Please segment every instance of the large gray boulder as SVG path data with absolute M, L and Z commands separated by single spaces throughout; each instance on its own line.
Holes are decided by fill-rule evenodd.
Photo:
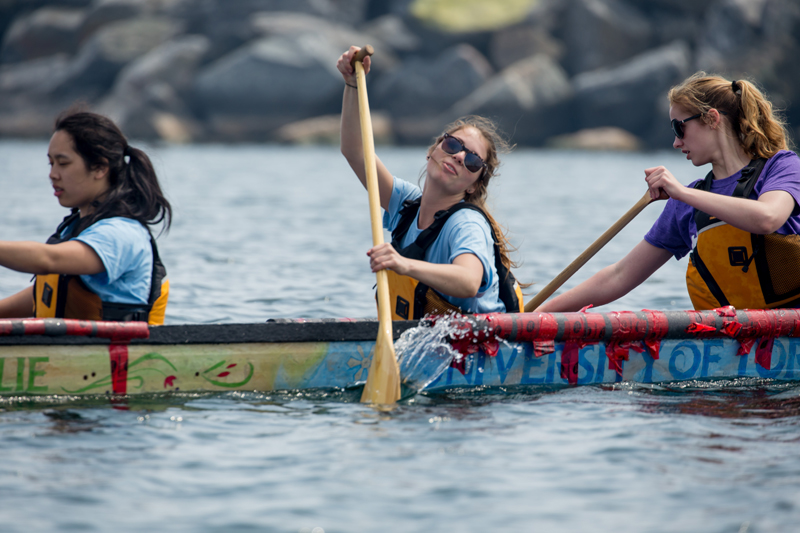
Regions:
M 44 7 L 16 19 L 5 35 L 0 53 L 0 61 L 7 62 L 26 61 L 59 53 L 72 54 L 77 50 L 79 31 L 87 13 L 82 9 L 53 7 Z
M 340 112 L 344 84 L 335 62 L 352 44 L 361 45 L 373 40 L 376 56 L 370 76 L 370 83 L 398 62 L 388 46 L 348 26 L 331 22 L 318 17 L 300 13 L 267 11 L 253 14 L 249 19 L 247 31 L 257 37 L 247 44 L 207 65 L 199 74 L 194 85 L 193 108 L 196 114 L 209 122 L 211 134 L 223 138 L 272 138 L 278 127 L 307 118 Z
M 790 123 L 797 124 L 800 120 L 800 71 L 797 67 L 800 54 L 800 44 L 797 37 L 800 33 L 800 4 L 792 0 L 721 0 L 709 9 L 703 22 L 708 31 L 703 33 L 697 42 L 696 69 L 722 74 L 730 78 L 749 78 L 767 89 L 769 98 L 780 109 L 785 109 Z
M 374 84 L 370 100 L 374 106 L 389 111 L 393 117 L 417 117 L 438 115 L 485 83 L 493 73 L 493 69 L 485 57 L 470 45 L 460 44 L 445 50 L 432 61 L 419 57 L 410 58 L 397 68 L 378 79 Z
M 413 53 L 419 51 L 422 47 L 422 39 L 411 31 L 401 16 L 394 14 L 386 14 L 370 21 L 358 29 L 371 39 L 370 43 L 375 42 L 381 42 L 387 45 L 393 50 L 400 53 Z
M 763 25 L 765 10 L 769 0 L 722 0 L 712 6 L 706 15 L 705 26 L 708 29 L 699 36 L 697 56 L 696 62 L 699 69 L 710 71 L 724 71 L 736 61 L 741 60 L 753 50 L 760 48 L 764 45 Z M 762 59 L 768 61 L 770 57 Z
M 566 17 L 563 33 L 566 47 L 564 66 L 571 75 L 613 65 L 644 51 L 651 45 L 653 30 L 652 23 L 638 10 L 623 0 L 573 0 Z
M 529 24 L 520 24 L 494 33 L 491 40 L 489 51 L 492 64 L 499 69 L 503 69 L 523 59 L 533 56 L 546 55 L 558 61 L 565 55 L 565 47 L 562 42 L 553 37 L 552 33 L 539 25 Z
M 58 86 L 64 82 L 70 74 L 71 58 L 65 54 L 55 54 L 50 56 L 17 63 L 11 63 L 0 66 L 0 95 L 26 95 L 38 98 L 52 94 Z
M 205 34 L 212 41 L 211 58 L 218 59 L 230 53 L 257 37 L 252 31 L 251 20 L 255 14 L 267 12 L 291 12 L 313 16 L 334 24 L 354 26 L 363 22 L 368 0 L 204 0 L 186 2 L 182 9 L 171 11 L 188 23 L 187 32 Z
M 302 35 L 312 39 L 316 42 L 325 42 L 325 46 L 316 47 L 316 51 L 320 54 L 319 60 L 334 66 L 342 53 L 353 45 L 360 46 L 371 44 L 375 50 L 375 58 L 371 71 L 371 78 L 397 66 L 398 61 L 391 45 L 383 40 L 383 36 L 378 33 L 369 34 L 355 29 L 351 26 L 335 23 L 316 16 L 290 12 L 260 12 L 252 15 L 250 22 L 254 38 L 277 37 L 293 38 Z
M 558 61 L 562 60 L 566 52 L 565 44 L 560 40 L 568 5 L 567 3 L 555 0 L 539 0 L 534 6 L 524 21 L 509 26 L 493 32 L 489 45 L 489 58 L 494 66 L 501 70 L 522 59 L 536 55 L 545 54 Z
M 688 17 L 702 15 L 709 6 L 719 0 L 627 0 L 632 6 L 650 15 L 654 12 L 662 12 L 666 9 L 685 18 Z
M 81 43 L 103 27 L 115 22 L 137 18 L 144 15 L 148 4 L 142 0 L 101 0 L 96 2 L 89 8 L 79 30 L 79 39 Z
M 565 71 L 548 54 L 541 54 L 518 61 L 487 81 L 482 86 L 449 109 L 447 113 L 447 122 L 459 117 L 472 114 L 481 115 L 494 120 L 506 133 L 512 136 L 511 140 L 520 144 L 537 145 L 543 143 L 548 137 L 573 130 L 573 126 L 567 106 L 571 100 L 572 88 Z
M 163 17 L 143 17 L 135 19 L 112 23 L 99 30 L 83 45 L 70 66 L 69 73 L 56 89 L 77 98 L 83 98 L 91 101 L 111 88 L 117 75 L 124 66 L 181 32 L 181 26 L 179 22 Z
M 691 58 L 689 46 L 685 42 L 680 41 L 643 53 L 614 68 L 600 69 L 576 76 L 573 80 L 577 118 L 580 128 L 594 128 L 604 126 L 615 126 L 634 133 L 643 132 L 645 142 L 654 146 L 663 146 L 663 142 L 669 139 L 667 108 L 663 105 L 668 89 L 684 79 L 691 72 Z
M 253 42 L 207 66 L 199 74 L 194 85 L 194 107 L 198 115 L 207 118 L 220 136 L 229 136 L 233 138 L 266 137 L 277 127 L 301 119 L 335 112 L 344 87 L 341 76 L 330 59 L 330 44 L 324 37 L 305 34 L 289 37 L 268 37 Z
M 159 138 L 184 142 L 194 139 L 202 135 L 198 124 L 194 121 L 184 100 L 191 89 L 197 69 L 210 45 L 207 37 L 189 34 L 164 43 L 132 62 L 121 71 L 110 94 L 97 106 L 97 110 L 113 119 L 129 136 L 146 139 Z M 167 124 L 165 116 L 172 116 L 171 124 L 182 125 L 177 139 L 173 135 L 175 128 L 163 129 L 162 124 Z

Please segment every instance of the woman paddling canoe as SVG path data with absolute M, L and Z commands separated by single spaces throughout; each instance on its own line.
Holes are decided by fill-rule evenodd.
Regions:
M 651 197 L 669 198 L 664 210 L 644 239 L 622 260 L 601 270 L 588 280 L 539 307 L 542 312 L 573 311 L 589 305 L 602 305 L 616 300 L 643 282 L 673 255 L 678 259 L 690 253 L 686 279 L 688 290 L 695 309 L 711 309 L 728 305 L 741 309 L 800 307 L 800 166 L 800 158 L 788 149 L 785 125 L 774 112 L 771 104 L 753 83 L 743 80 L 729 80 L 699 72 L 669 91 L 671 125 L 675 138 L 673 147 L 682 151 L 695 167 L 711 163 L 712 169 L 706 178 L 684 186 L 663 166 L 646 169 L 645 174 Z
M 377 157 L 380 206 L 385 210 L 384 227 L 392 231 L 392 244 L 386 243 L 368 250 L 372 272 L 389 269 L 390 300 L 394 319 L 408 319 L 452 311 L 467 313 L 520 312 L 522 300 L 518 285 L 509 271 L 512 264 L 508 256 L 508 241 L 484 205 L 489 183 L 499 165 L 497 152 L 509 148 L 491 122 L 479 117 L 465 117 L 448 126 L 428 149 L 423 189 L 392 175 Z M 341 151 L 365 188 L 366 177 L 360 128 L 355 74 L 350 62 L 360 48 L 353 46 L 341 56 L 336 65 L 345 81 L 341 127 Z M 362 61 L 366 72 L 370 67 L 370 57 Z
M 0 301 L 0 317 L 56 317 L 98 320 L 143 320 L 155 324 L 163 323 L 168 294 L 168 283 L 161 285 L 166 273 L 148 226 L 164 221 L 168 229 L 171 219 L 171 206 L 163 195 L 150 159 L 143 151 L 130 146 L 118 127 L 108 118 L 90 112 L 68 112 L 58 118 L 48 147 L 49 177 L 60 204 L 72 210 L 46 243 L 0 241 L 0 265 L 17 271 L 35 274 L 34 285 Z

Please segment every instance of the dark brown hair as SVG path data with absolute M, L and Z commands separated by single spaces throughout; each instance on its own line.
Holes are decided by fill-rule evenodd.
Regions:
M 163 194 L 150 158 L 141 150 L 131 147 L 119 128 L 108 118 L 98 114 L 80 110 L 68 110 L 56 119 L 54 130 L 66 132 L 71 137 L 75 150 L 81 157 L 89 170 L 107 167 L 109 188 L 102 196 L 93 202 L 94 211 L 81 222 L 81 227 L 87 227 L 100 219 L 116 216 L 134 219 L 147 227 L 164 222 L 165 229 L 170 228 L 172 216 L 171 205 Z
M 723 118 L 727 120 L 743 149 L 752 157 L 770 158 L 782 149 L 789 149 L 789 145 L 785 122 L 762 92 L 753 82 L 746 80 L 730 81 L 721 76 L 697 72 L 680 84 L 672 88 L 668 94 L 669 104 L 681 106 L 691 114 L 700 113 L 704 115 L 712 108 L 724 113 Z

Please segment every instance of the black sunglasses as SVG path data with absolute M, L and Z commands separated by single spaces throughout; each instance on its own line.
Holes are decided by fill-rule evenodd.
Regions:
M 675 136 L 679 139 L 684 139 L 684 129 L 683 125 L 687 122 L 702 116 L 702 113 L 691 116 L 692 117 L 679 121 L 676 119 L 671 119 L 671 124 L 672 130 Z
M 445 132 L 441 143 L 441 147 L 444 152 L 451 155 L 457 154 L 461 152 L 465 152 L 464 163 L 465 168 L 473 173 L 477 172 L 486 167 L 486 163 L 474 152 L 466 148 L 461 140 L 460 140 Z

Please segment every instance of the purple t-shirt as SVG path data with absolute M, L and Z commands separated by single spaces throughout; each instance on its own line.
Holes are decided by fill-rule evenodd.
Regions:
M 756 199 L 765 192 L 778 190 L 788 192 L 795 199 L 795 207 L 787 222 L 776 232 L 784 235 L 800 234 L 800 180 L 800 159 L 793 151 L 781 150 L 767 161 L 749 198 Z M 679 260 L 692 250 L 697 234 L 697 229 L 694 217 L 694 208 L 688 204 L 669 198 L 662 213 L 644 238 L 649 244 L 669 251 Z M 728 196 L 732 195 L 741 175 L 741 170 L 727 178 L 713 180 L 710 192 Z M 692 187 L 701 180 L 696 180 L 687 186 Z

